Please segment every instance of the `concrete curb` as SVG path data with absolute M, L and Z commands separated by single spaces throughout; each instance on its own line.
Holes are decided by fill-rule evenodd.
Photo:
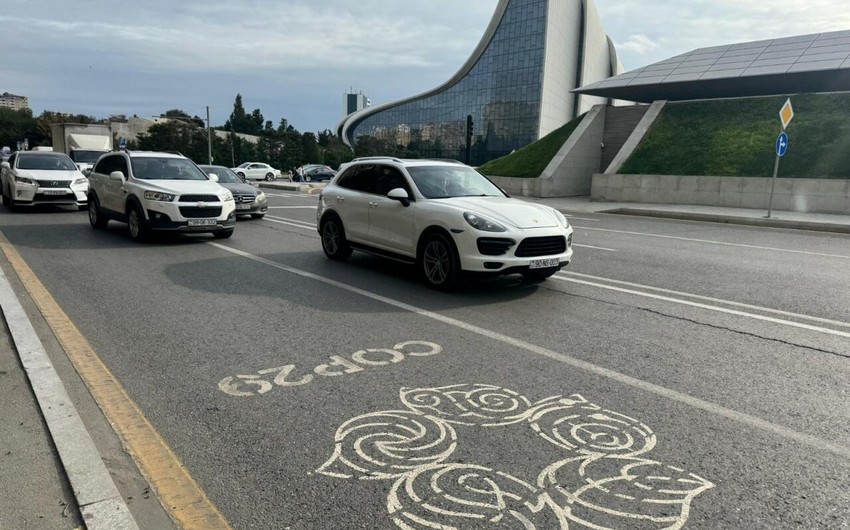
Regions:
M 70 398 L 33 326 L 13 290 L 4 272 L 0 270 L 0 304 L 14 344 L 71 485 L 81 513 L 89 530 L 138 530 L 138 526 L 130 513 L 79 414 Z
M 708 222 L 790 229 L 850 234 L 850 225 L 793 220 L 787 220 L 776 218 L 764 218 L 737 216 L 724 214 L 716 214 L 674 211 L 666 211 L 635 208 L 620 208 L 609 210 L 600 210 L 596 213 L 650 217 Z

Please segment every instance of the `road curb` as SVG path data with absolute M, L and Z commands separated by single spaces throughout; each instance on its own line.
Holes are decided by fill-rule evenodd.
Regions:
M 636 208 L 619 208 L 608 210 L 600 210 L 595 213 L 637 216 L 719 223 L 802 230 L 850 234 L 850 225 L 805 221 L 748 217 L 720 214 L 657 210 L 652 210 Z
M 138 530 L 138 526 L 119 492 L 90 435 L 48 356 L 46 351 L 4 272 L 0 269 L 0 305 L 14 344 L 68 478 L 88 530 Z

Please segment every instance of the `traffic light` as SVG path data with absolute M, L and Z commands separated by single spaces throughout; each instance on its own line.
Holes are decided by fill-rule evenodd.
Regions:
M 473 119 L 471 114 L 467 116 L 467 127 L 466 134 L 468 138 L 473 136 L 474 134 L 474 124 Z

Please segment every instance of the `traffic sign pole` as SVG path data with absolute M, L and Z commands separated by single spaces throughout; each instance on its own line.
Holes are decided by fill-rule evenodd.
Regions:
M 790 98 L 788 98 L 780 111 L 779 115 L 781 124 L 781 129 L 780 134 L 776 141 L 776 156 L 769 199 L 768 212 L 766 218 L 771 218 L 772 212 L 772 205 L 775 189 L 775 185 L 778 174 L 778 170 L 781 157 L 785 155 L 788 147 L 788 137 L 785 131 L 788 125 L 794 117 L 794 113 L 792 104 Z
M 777 151 L 775 162 L 772 181 L 771 186 L 771 190 L 769 200 L 769 204 L 767 218 L 770 219 L 772 212 L 772 203 L 775 189 L 775 185 L 778 174 L 778 170 L 780 161 L 780 156 Z

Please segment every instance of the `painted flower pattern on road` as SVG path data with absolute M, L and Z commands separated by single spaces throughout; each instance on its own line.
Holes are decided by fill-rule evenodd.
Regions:
M 387 513 L 395 525 L 402 530 L 453 529 L 533 530 L 538 529 L 679 529 L 687 522 L 692 501 L 699 494 L 715 486 L 711 482 L 687 471 L 645 457 L 657 444 L 656 434 L 640 421 L 590 402 L 580 395 L 550 397 L 535 402 L 512 390 L 488 384 L 460 384 L 433 388 L 400 389 L 400 400 L 406 410 L 372 412 L 350 419 L 337 429 L 333 454 L 316 472 L 335 478 L 394 481 L 387 498 Z M 489 467 L 450 461 L 459 443 L 459 430 L 466 429 L 528 428 L 553 446 L 553 462 L 529 481 Z

